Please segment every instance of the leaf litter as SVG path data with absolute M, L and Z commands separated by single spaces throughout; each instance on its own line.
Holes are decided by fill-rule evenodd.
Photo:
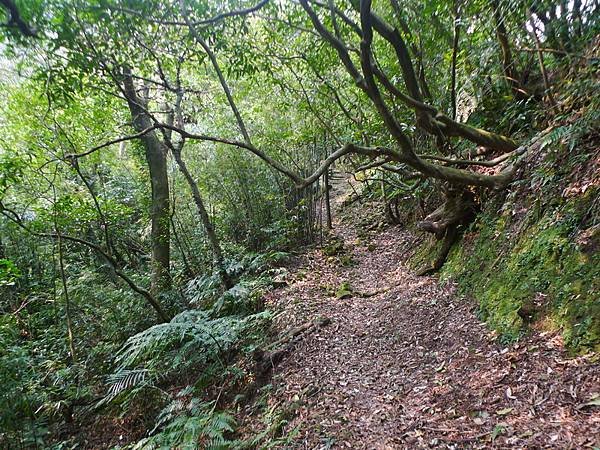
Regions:
M 346 267 L 317 248 L 297 259 L 290 268 L 289 286 L 269 292 L 267 304 L 279 312 L 276 326 L 282 332 L 319 317 L 329 317 L 332 323 L 304 337 L 286 359 L 273 370 L 271 404 L 286 402 L 298 405 L 282 432 L 297 430 L 293 443 L 284 448 L 307 449 L 349 448 L 354 449 L 470 448 L 600 448 L 600 366 L 596 355 L 569 357 L 559 334 L 534 332 L 511 345 L 502 345 L 477 317 L 475 301 L 457 296 L 451 283 L 442 286 L 435 277 L 417 277 L 405 264 L 406 255 L 416 237 L 397 225 L 370 232 L 368 242 L 359 237 L 356 225 L 368 206 L 353 206 L 349 220 L 335 222 L 337 238 L 342 239 L 356 264 Z M 353 286 L 342 297 L 331 286 Z M 242 419 L 251 430 L 254 418 L 247 417 Z M 367 297 L 359 292 L 373 292 Z

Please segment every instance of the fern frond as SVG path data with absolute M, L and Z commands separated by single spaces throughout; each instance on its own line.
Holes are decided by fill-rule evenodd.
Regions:
M 108 395 L 116 396 L 121 392 L 139 384 L 145 381 L 148 374 L 148 371 L 144 369 L 136 369 L 134 370 L 123 370 L 113 374 L 109 375 L 108 380 L 110 386 L 108 391 Z

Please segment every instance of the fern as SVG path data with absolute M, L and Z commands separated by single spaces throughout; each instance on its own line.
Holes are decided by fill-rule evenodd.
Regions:
M 143 369 L 136 369 L 132 370 L 122 370 L 114 374 L 108 376 L 108 380 L 110 387 L 108 391 L 108 396 L 116 396 L 121 392 L 143 383 L 147 378 L 148 371 Z
M 155 385 L 157 381 L 171 376 L 175 374 L 179 375 L 193 368 L 202 367 L 206 369 L 215 363 L 221 365 L 223 356 L 234 349 L 239 347 L 249 340 L 255 339 L 258 333 L 270 319 L 270 313 L 261 313 L 245 317 L 230 316 L 212 319 L 206 311 L 193 310 L 183 312 L 172 319 L 169 323 L 159 324 L 133 336 L 127 340 L 116 356 L 117 371 L 107 379 L 109 387 L 106 395 L 101 404 L 110 402 L 122 394 L 129 392 L 133 395 L 148 387 Z
M 133 450 L 153 450 L 159 448 L 174 448 L 190 450 L 197 449 L 204 449 L 223 450 L 231 448 L 235 442 L 226 438 L 227 434 L 233 432 L 235 425 L 235 421 L 231 415 L 223 412 L 215 411 L 215 402 L 203 402 L 195 397 L 186 402 L 178 398 L 165 407 L 161 412 L 156 426 L 151 432 L 151 436 L 140 441 L 133 446 Z
M 561 126 L 554 129 L 548 133 L 542 138 L 540 148 L 542 150 L 549 145 L 553 145 L 562 142 L 565 138 L 569 137 L 572 132 L 571 126 Z
M 249 254 L 240 261 L 231 259 L 226 262 L 226 270 L 229 276 L 240 281 L 236 286 L 223 294 L 221 290 L 221 277 L 216 273 L 200 276 L 189 281 L 185 287 L 184 292 L 191 305 L 208 309 L 213 308 L 218 310 L 232 298 L 250 298 L 254 290 L 263 286 L 264 281 L 269 278 L 274 268 L 289 256 L 289 252 L 271 251 L 266 253 L 256 254 Z M 241 291 L 245 291 L 244 296 L 240 295 Z M 241 315 L 244 311 L 237 311 Z
M 286 252 L 276 251 L 272 251 L 256 255 L 248 255 L 247 259 L 245 262 L 248 271 L 255 273 L 259 273 L 264 271 L 280 263 L 290 256 L 290 254 Z
M 221 280 L 218 274 L 212 274 L 195 278 L 189 281 L 184 289 L 184 293 L 192 305 L 197 306 L 202 306 L 213 301 L 220 295 L 221 289 Z
M 143 362 L 150 368 L 165 367 L 162 358 L 168 356 L 171 361 L 169 365 L 177 368 L 187 363 L 204 363 L 211 356 L 226 351 L 237 338 L 239 330 L 240 320 L 235 318 L 226 318 L 211 320 L 205 311 L 187 311 L 178 315 L 169 323 L 156 325 L 129 338 L 117 356 L 117 362 L 123 368 L 134 366 Z

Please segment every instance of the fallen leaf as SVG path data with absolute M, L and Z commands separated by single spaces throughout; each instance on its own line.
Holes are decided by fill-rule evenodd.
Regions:
M 516 399 L 516 397 L 512 395 L 512 391 L 510 387 L 507 387 L 506 392 L 506 394 L 507 398 L 512 399 Z
M 496 410 L 496 414 L 501 416 L 509 414 L 513 409 L 514 408 L 510 407 L 508 408 L 501 409 L 497 411 Z
M 600 395 L 599 393 L 596 393 L 592 394 L 588 401 L 577 406 L 577 410 L 588 406 L 600 406 Z

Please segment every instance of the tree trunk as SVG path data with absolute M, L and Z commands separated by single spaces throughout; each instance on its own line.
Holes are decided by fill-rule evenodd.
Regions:
M 54 223 L 58 246 L 58 257 L 61 280 L 63 288 L 63 293 L 65 301 L 65 310 L 68 342 L 71 364 L 76 363 L 76 358 L 74 342 L 72 320 L 71 307 L 71 303 L 68 288 L 64 264 L 62 237 L 55 217 Z
M 513 58 L 508 36 L 503 17 L 498 0 L 491 0 L 491 4 L 496 27 L 496 34 L 498 42 L 500 46 L 501 54 L 501 62 L 504 75 L 513 93 L 514 98 L 518 100 L 526 98 L 527 94 L 524 90 L 518 78 L 518 75 Z
M 439 271 L 443 266 L 454 243 L 458 239 L 458 234 L 457 225 L 453 225 L 447 228 L 442 245 L 438 254 L 434 262 L 429 266 L 427 266 L 418 271 L 417 274 L 419 276 L 431 275 Z
M 473 193 L 467 190 L 451 188 L 445 194 L 445 202 L 422 221 L 417 224 L 418 229 L 435 234 L 439 240 L 445 235 L 447 230 L 453 226 L 469 222 L 474 217 L 474 213 L 476 206 Z
M 537 33 L 537 27 L 533 18 L 529 20 L 532 27 L 530 33 L 535 43 L 536 48 L 537 52 L 540 69 L 544 83 L 545 93 L 549 102 L 553 108 L 556 108 L 557 104 L 553 96 L 548 77 L 547 71 L 545 66 L 543 54 L 541 50 L 541 45 L 540 40 Z
M 451 188 L 445 192 L 445 202 L 430 214 L 422 221 L 417 224 L 417 228 L 434 234 L 438 240 L 443 239 L 442 245 L 440 251 L 435 260 L 432 264 L 421 269 L 418 273 L 419 276 L 435 273 L 443 266 L 452 246 L 459 236 L 458 226 L 465 225 L 473 220 L 475 216 L 476 205 L 473 193 L 467 190 Z
M 332 224 L 332 220 L 330 200 L 330 195 L 329 174 L 329 170 L 324 171 L 324 179 L 325 201 L 325 205 L 326 219 L 327 227 L 330 231 L 333 227 Z
M 152 198 L 150 215 L 151 221 L 152 262 L 151 293 L 155 295 L 170 288 L 171 281 L 170 274 L 170 237 L 169 184 L 167 172 L 167 150 L 154 131 L 149 131 L 141 137 L 150 174 Z M 152 127 L 153 123 L 147 112 L 147 100 L 145 95 L 139 95 L 136 91 L 130 71 L 127 68 L 124 72 L 123 85 L 131 114 L 134 129 L 139 133 Z
M 189 185 L 196 208 L 201 221 L 206 232 L 213 255 L 213 259 L 223 285 L 226 290 L 231 288 L 233 284 L 231 279 L 227 273 L 225 266 L 223 254 L 218 238 L 203 201 L 197 184 L 191 175 L 185 163 L 182 158 L 179 150 L 174 147 L 171 148 L 175 160 L 181 172 Z
M 450 100 L 450 114 L 453 120 L 456 120 L 457 112 L 457 104 L 456 81 L 457 61 L 459 48 L 460 34 L 460 21 L 458 0 L 455 0 L 453 5 L 454 13 L 453 47 L 452 51 L 451 64 Z

